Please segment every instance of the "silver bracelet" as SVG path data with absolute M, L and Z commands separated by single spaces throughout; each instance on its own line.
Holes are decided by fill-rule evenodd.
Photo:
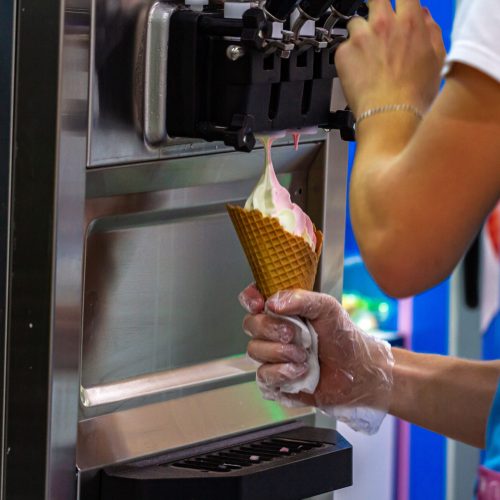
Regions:
M 362 113 L 356 120 L 355 127 L 359 126 L 360 123 L 364 120 L 375 115 L 388 112 L 408 112 L 416 116 L 420 119 L 423 119 L 423 114 L 415 106 L 408 104 L 390 104 L 379 107 L 370 109 Z

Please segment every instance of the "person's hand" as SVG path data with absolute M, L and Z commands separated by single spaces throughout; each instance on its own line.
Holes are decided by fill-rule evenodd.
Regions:
M 369 109 L 392 104 L 410 104 L 423 113 L 429 108 L 438 92 L 441 79 L 440 75 L 445 55 L 445 50 L 440 29 L 432 18 L 428 9 L 421 7 L 419 0 L 396 0 L 396 11 L 393 10 L 389 0 L 370 0 L 368 21 L 360 17 L 356 17 L 348 23 L 349 39 L 340 45 L 336 52 L 335 61 L 340 79 L 348 103 L 356 118 Z
M 264 310 L 265 304 L 265 299 L 259 291 L 254 283 L 252 283 L 239 294 L 238 299 L 240 303 L 245 310 L 251 314 L 256 314 L 260 313 Z
M 253 284 L 240 294 L 240 302 L 251 313 L 244 318 L 243 328 L 252 338 L 248 345 L 248 355 L 261 364 L 256 375 L 266 385 L 276 387 L 301 377 L 307 372 L 306 353 L 302 348 L 294 345 L 295 326 L 288 321 L 266 314 L 265 310 L 280 315 L 298 316 L 308 319 L 318 334 L 319 348 L 320 380 L 314 394 L 289 395 L 290 399 L 298 399 L 303 403 L 325 409 L 334 406 L 368 407 L 386 411 L 389 406 L 392 387 L 392 374 L 393 358 L 389 345 L 364 333 L 355 326 L 337 301 L 329 295 L 297 290 L 278 292 L 265 303 Z

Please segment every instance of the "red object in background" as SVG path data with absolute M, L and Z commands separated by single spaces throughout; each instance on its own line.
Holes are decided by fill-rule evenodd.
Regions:
M 482 466 L 479 469 L 479 475 L 477 496 L 477 500 L 496 500 L 500 498 L 500 473 L 496 471 L 490 470 Z
M 497 258 L 500 258 L 500 204 L 499 202 L 486 221 L 486 228 L 487 234 L 491 241 Z

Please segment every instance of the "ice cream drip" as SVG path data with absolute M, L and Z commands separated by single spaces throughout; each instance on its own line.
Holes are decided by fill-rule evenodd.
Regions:
M 301 136 L 306 135 L 316 135 L 318 132 L 318 127 L 308 127 L 301 129 L 297 130 L 291 129 L 292 130 L 287 130 L 287 134 L 291 134 L 293 139 L 294 147 L 294 148 L 297 152 L 298 149 Z
M 273 167 L 271 155 L 271 148 L 273 141 L 285 135 L 283 134 L 261 136 L 257 137 L 264 144 L 265 154 L 265 158 L 264 171 L 258 183 L 245 204 L 245 209 L 250 210 L 254 209 L 258 210 L 267 216 L 277 218 L 284 229 L 293 234 L 302 237 L 311 247 L 314 252 L 317 241 L 313 224 L 307 214 L 296 204 L 291 201 L 290 194 L 287 189 L 280 185 Z

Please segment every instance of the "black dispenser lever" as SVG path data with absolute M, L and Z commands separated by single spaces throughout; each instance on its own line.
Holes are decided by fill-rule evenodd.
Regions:
M 355 14 L 357 10 L 364 2 L 364 0 L 333 0 L 332 4 L 332 8 L 336 10 L 340 15 L 347 17 L 351 17 Z
M 269 16 L 273 21 L 284 23 L 286 20 L 294 10 L 299 2 L 299 0 L 267 0 L 264 6 L 264 10 Z
M 324 29 L 330 32 L 340 20 L 347 21 L 353 17 L 361 6 L 365 3 L 364 0 L 333 0 L 331 7 L 331 13 L 324 25 Z
M 296 37 L 298 37 L 303 25 L 308 21 L 312 21 L 316 22 L 322 15 L 326 13 L 332 2 L 332 0 L 302 0 L 298 6 L 299 16 L 295 21 L 293 25 L 292 30 Z
M 299 12 L 310 20 L 318 20 L 328 9 L 331 5 L 333 0 L 302 0 L 299 5 Z

